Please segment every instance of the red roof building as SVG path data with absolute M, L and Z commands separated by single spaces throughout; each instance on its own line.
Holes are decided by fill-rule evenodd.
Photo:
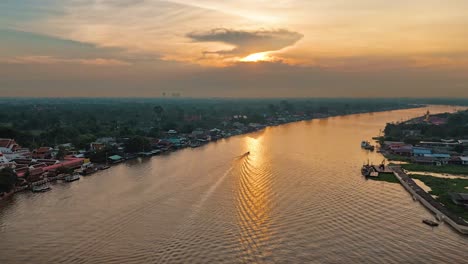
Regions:
M 10 150 L 12 152 L 17 151 L 15 150 L 21 147 L 16 143 L 17 142 L 13 139 L 8 139 L 0 138 L 0 151 L 2 151 L 2 147 L 4 149 Z
M 39 148 L 34 150 L 32 154 L 32 157 L 35 159 L 48 159 L 52 158 L 52 153 L 53 149 L 49 147 L 41 147 Z

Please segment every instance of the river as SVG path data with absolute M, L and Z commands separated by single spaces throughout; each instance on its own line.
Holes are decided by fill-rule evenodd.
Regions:
M 130 161 L 72 183 L 57 183 L 52 185 L 52 191 L 43 194 L 21 193 L 0 204 L 0 263 L 263 263 L 468 263 L 468 237 L 460 235 L 444 224 L 433 229 L 421 223 L 422 219 L 432 216 L 398 184 L 367 181 L 360 175 L 360 166 L 368 159 L 378 164 L 384 158 L 378 153 L 370 153 L 360 148 L 360 141 L 376 136 L 387 122 L 399 121 L 425 114 L 425 108 L 352 115 L 293 123 L 223 140 L 194 149 L 186 149 L 166 155 Z M 430 106 L 431 113 L 453 111 L 455 107 L 441 106 Z M 249 150 L 249 156 L 239 156 Z

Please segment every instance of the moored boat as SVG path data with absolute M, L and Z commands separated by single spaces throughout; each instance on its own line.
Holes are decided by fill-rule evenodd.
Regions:
M 75 174 L 65 176 L 64 179 L 64 181 L 68 182 L 72 182 L 80 179 L 80 175 L 77 173 L 73 173 Z
M 192 142 L 190 145 L 191 148 L 196 148 L 201 146 L 200 142 Z
M 50 190 L 51 189 L 49 185 L 47 184 L 43 184 L 41 185 L 37 185 L 32 187 L 32 192 L 45 192 Z
M 369 177 L 373 171 L 372 165 L 371 167 L 369 164 L 366 164 L 362 166 L 361 171 L 362 175 L 366 177 Z
M 376 146 L 371 145 L 369 141 L 367 141 L 363 140 L 361 143 L 361 148 L 372 151 L 374 151 L 375 147 Z
M 110 166 L 106 165 L 104 165 L 98 168 L 101 170 L 106 170 L 110 168 Z

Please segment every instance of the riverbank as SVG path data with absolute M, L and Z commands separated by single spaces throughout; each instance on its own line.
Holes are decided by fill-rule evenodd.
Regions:
M 391 168 L 394 172 L 394 174 L 399 181 L 408 192 L 412 195 L 414 199 L 418 201 L 430 211 L 435 214 L 436 218 L 447 223 L 448 224 L 460 233 L 468 235 L 468 222 L 461 217 L 455 214 L 425 191 L 421 187 L 417 185 L 411 177 L 404 172 L 400 166 L 391 166 Z M 418 178 L 421 180 L 423 178 Z
M 420 105 L 405 105 L 405 107 L 401 107 L 388 109 L 388 108 L 373 112 L 353 111 L 351 113 L 342 115 L 329 114 L 316 116 L 306 115 L 291 115 L 283 117 L 280 116 L 265 123 L 259 124 L 255 124 L 238 128 L 225 128 L 224 130 L 212 129 L 216 131 L 215 135 L 209 135 L 211 130 L 203 131 L 203 140 L 198 135 L 194 136 L 193 134 L 172 134 L 168 133 L 168 137 L 159 139 L 159 142 L 165 143 L 165 145 L 158 145 L 153 148 L 153 151 L 136 153 L 129 153 L 124 150 L 114 153 L 108 153 L 105 151 L 101 154 L 107 158 L 112 155 L 118 156 L 122 159 L 116 161 L 112 161 L 108 165 L 113 165 L 140 157 L 145 158 L 161 154 L 165 154 L 187 148 L 196 148 L 212 142 L 240 135 L 243 135 L 260 131 L 268 127 L 278 126 L 297 122 L 331 118 L 335 117 L 362 114 L 378 113 L 378 112 L 402 110 L 422 107 Z M 28 186 L 31 186 L 57 180 L 56 177 L 46 177 L 37 182 L 30 182 Z M 23 186 L 16 188 L 16 192 L 18 192 L 30 189 L 30 187 L 26 188 Z M 82 175 L 90 175 L 100 170 L 97 168 L 97 169 L 87 173 L 82 173 Z M 92 156 L 88 154 L 82 154 L 84 157 L 92 160 Z M 181 145 L 182 139 L 186 139 L 186 141 Z M 174 141 L 179 143 L 174 143 Z M 98 165 L 98 167 L 103 167 Z
M 435 166 L 431 165 L 409 164 L 402 164 L 401 167 L 406 170 L 409 171 L 426 172 L 439 173 L 443 173 L 457 175 L 464 175 L 468 176 L 468 166 L 454 165 L 447 165 Z

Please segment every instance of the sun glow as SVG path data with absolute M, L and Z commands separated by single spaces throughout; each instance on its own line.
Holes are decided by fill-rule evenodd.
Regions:
M 259 52 L 261 53 L 257 53 L 251 54 L 241 59 L 240 60 L 240 61 L 245 62 L 251 62 L 266 61 L 270 61 L 273 59 L 269 56 L 268 52 Z

